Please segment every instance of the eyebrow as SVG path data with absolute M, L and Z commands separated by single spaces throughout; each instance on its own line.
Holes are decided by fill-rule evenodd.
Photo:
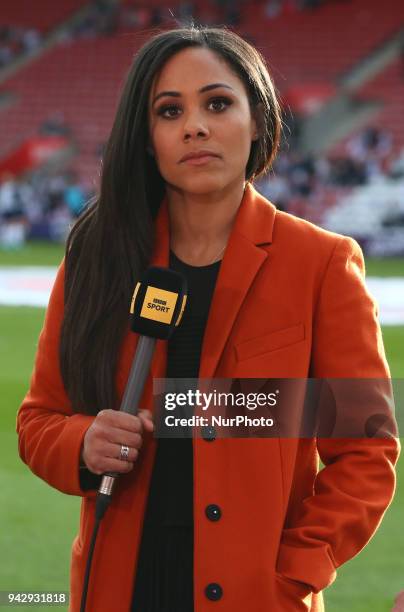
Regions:
M 199 93 L 202 93 L 214 89 L 222 87 L 225 88 L 230 89 L 234 91 L 232 87 L 223 83 L 215 83 L 204 86 L 200 90 L 199 88 Z M 155 97 L 153 101 L 153 105 L 154 105 L 156 101 L 160 98 L 164 96 L 179 97 L 181 97 L 181 93 L 176 91 L 164 91 L 162 92 L 161 92 Z

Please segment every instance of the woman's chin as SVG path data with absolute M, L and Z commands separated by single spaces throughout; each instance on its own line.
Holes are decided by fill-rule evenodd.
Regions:
M 223 190 L 229 183 L 229 181 L 224 180 L 224 177 L 206 177 L 194 177 L 189 180 L 178 182 L 176 184 L 170 183 L 169 184 L 174 190 L 197 195 L 202 195 Z

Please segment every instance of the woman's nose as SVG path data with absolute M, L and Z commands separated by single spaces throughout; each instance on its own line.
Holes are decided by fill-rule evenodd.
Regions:
M 206 136 L 209 134 L 209 130 L 205 123 L 201 119 L 200 115 L 197 114 L 193 114 L 188 116 L 184 124 L 184 139 L 191 137 Z

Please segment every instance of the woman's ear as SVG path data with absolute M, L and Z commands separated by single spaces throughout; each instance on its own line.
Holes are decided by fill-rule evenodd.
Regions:
M 263 103 L 259 103 L 253 108 L 252 127 L 253 127 L 252 140 L 255 141 L 259 139 L 263 132 L 264 120 L 263 107 Z

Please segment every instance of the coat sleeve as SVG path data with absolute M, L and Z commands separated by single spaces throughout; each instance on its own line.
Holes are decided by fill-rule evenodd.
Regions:
M 85 434 L 95 417 L 82 414 L 73 413 L 70 401 L 66 393 L 59 368 L 59 346 L 60 332 L 64 309 L 64 259 L 58 270 L 46 313 L 43 327 L 40 335 L 30 387 L 17 414 L 16 429 L 18 436 L 19 455 L 35 474 L 57 489 L 68 494 L 82 496 L 94 496 L 100 477 L 85 469 L 79 469 L 81 447 Z
M 394 494 L 395 482 L 394 466 L 399 454 L 399 438 L 388 436 L 382 438 L 317 438 L 317 449 L 324 466 L 315 479 L 313 495 L 305 498 L 293 523 L 283 531 L 279 552 L 277 570 L 288 578 L 311 585 L 313 591 L 318 592 L 332 583 L 336 576 L 336 568 L 359 552 L 366 544 L 376 530 Z M 387 379 L 390 375 L 384 352 L 380 327 L 377 318 L 377 309 L 365 286 L 363 256 L 359 246 L 352 238 L 340 237 L 336 244 L 323 277 L 313 323 L 312 366 L 312 378 L 360 378 Z

